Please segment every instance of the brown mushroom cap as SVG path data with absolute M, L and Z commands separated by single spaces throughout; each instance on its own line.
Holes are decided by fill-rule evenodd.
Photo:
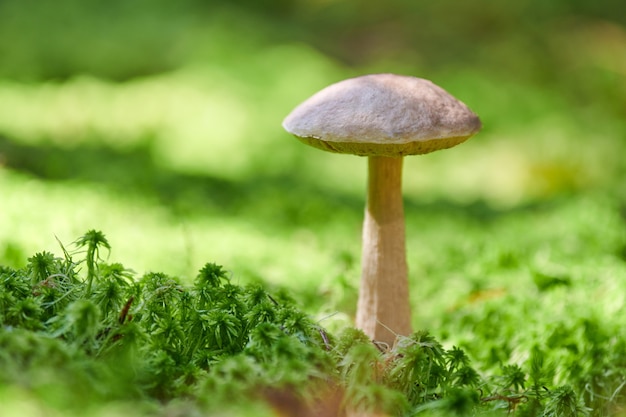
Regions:
M 463 142 L 481 129 L 481 121 L 467 106 L 433 83 L 420 78 L 390 74 L 373 74 L 345 80 L 324 88 L 294 109 L 284 120 L 283 127 L 306 144 L 328 151 L 366 156 L 400 156 L 427 153 L 451 147 Z

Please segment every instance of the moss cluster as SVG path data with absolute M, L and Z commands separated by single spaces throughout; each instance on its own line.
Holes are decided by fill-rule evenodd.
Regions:
M 339 415 L 348 409 L 383 412 L 392 415 L 488 415 L 514 412 L 526 416 L 578 416 L 590 414 L 578 390 L 583 384 L 597 392 L 612 379 L 604 375 L 606 368 L 588 369 L 568 384 L 554 386 L 554 368 L 541 348 L 532 349 L 528 370 L 516 364 L 500 364 L 499 371 L 480 372 L 494 363 L 473 365 L 467 352 L 459 347 L 446 348 L 427 332 L 418 332 L 409 337 L 399 337 L 392 348 L 370 340 L 360 331 L 349 327 L 337 336 L 329 333 L 299 308 L 286 291 L 255 284 L 240 286 L 232 283 L 225 269 L 211 262 L 203 266 L 191 286 L 163 273 L 148 273 L 140 277 L 120 264 L 103 262 L 101 252 L 110 247 L 104 234 L 92 229 L 74 243 L 76 248 L 70 252 L 61 245 L 63 256 L 58 258 L 49 252 L 36 253 L 22 269 L 0 267 L 0 395 L 15 389 L 31 393 L 46 409 L 73 416 L 113 404 L 131 404 L 131 415 L 170 415 L 174 409 L 187 415 L 220 413 L 234 408 L 235 415 L 245 415 L 253 406 L 251 415 L 276 412 L 282 415 Z M 582 357 L 594 360 L 615 350 L 596 323 L 588 321 L 583 333 L 604 346 L 580 346 Z M 615 407 L 620 396 L 617 391 L 609 402 L 596 397 L 592 404 L 599 413 Z

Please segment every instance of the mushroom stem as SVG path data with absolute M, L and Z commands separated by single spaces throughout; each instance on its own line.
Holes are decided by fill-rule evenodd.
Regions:
M 408 280 L 405 243 L 405 227 L 402 194 L 402 157 L 389 157 L 369 156 L 368 161 L 368 191 L 363 230 L 362 273 L 356 320 L 356 325 L 374 340 L 386 343 L 392 347 L 397 335 L 408 335 L 412 332 L 411 328 Z

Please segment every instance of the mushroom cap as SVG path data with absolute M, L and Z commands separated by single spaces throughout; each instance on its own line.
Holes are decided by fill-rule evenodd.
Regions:
M 400 156 L 427 153 L 451 147 L 463 142 L 480 130 L 482 126 L 478 117 L 463 103 L 430 81 L 420 78 L 390 74 L 372 74 L 345 80 L 326 87 L 296 107 L 283 121 L 283 128 L 306 144 L 328 151 L 366 156 Z

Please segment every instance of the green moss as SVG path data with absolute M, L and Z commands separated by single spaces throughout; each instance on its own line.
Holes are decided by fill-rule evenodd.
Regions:
M 132 416 L 165 415 L 173 409 L 193 414 L 232 412 L 242 416 L 257 408 L 285 413 L 335 411 L 342 407 L 400 415 L 416 413 L 427 415 L 488 415 L 515 411 L 523 416 L 558 415 L 610 415 L 624 399 L 622 391 L 626 377 L 626 342 L 619 336 L 619 320 L 609 321 L 583 313 L 542 319 L 519 309 L 529 308 L 533 300 L 521 301 L 513 296 L 465 307 L 454 314 L 462 315 L 446 326 L 461 343 L 448 348 L 426 331 L 398 338 L 393 349 L 371 341 L 359 330 L 349 327 L 336 337 L 297 307 L 289 293 L 259 284 L 234 285 L 224 267 L 207 262 L 190 286 L 177 277 L 155 272 L 138 277 L 122 265 L 105 263 L 93 251 L 79 252 L 81 243 L 97 235 L 100 242 L 107 241 L 102 232 L 88 231 L 70 252 L 62 246 L 63 258 L 46 251 L 35 255 L 23 269 L 0 268 L 0 368 L 0 393 L 19 392 L 7 405 L 8 411 L 26 398 L 36 399 L 36 408 L 75 416 L 87 408 L 97 414 L 113 407 L 133 407 Z M 527 331 L 518 325 L 518 317 L 530 318 L 542 335 L 528 338 Z M 540 297 L 548 297 L 571 286 L 538 287 Z M 471 328 L 471 339 L 462 335 Z M 82 270 L 91 258 L 92 266 Z

